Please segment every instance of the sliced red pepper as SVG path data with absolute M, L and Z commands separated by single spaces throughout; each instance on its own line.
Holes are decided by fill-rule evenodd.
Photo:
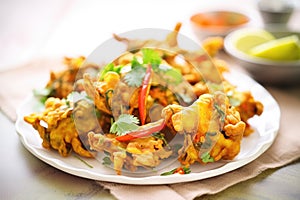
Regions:
M 146 105 L 147 97 L 149 93 L 151 84 L 152 68 L 151 64 L 149 64 L 147 68 L 145 76 L 142 83 L 141 90 L 139 94 L 138 104 L 139 108 L 139 113 L 141 125 L 144 125 L 146 120 Z
M 121 142 L 126 142 L 134 139 L 148 136 L 163 129 L 164 128 L 166 124 L 164 119 L 162 119 L 155 122 L 151 123 L 150 123 L 146 125 L 140 126 L 141 127 L 137 130 L 133 131 L 121 136 L 116 137 L 116 141 L 117 140 Z
M 175 174 L 176 173 L 181 174 L 185 174 L 185 172 L 183 168 L 181 167 L 179 167 L 179 169 L 178 167 L 174 173 Z

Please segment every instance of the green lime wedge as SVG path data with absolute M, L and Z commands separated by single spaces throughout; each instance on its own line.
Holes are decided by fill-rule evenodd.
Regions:
M 276 39 L 271 33 L 262 29 L 247 29 L 246 31 L 242 31 L 237 38 L 235 44 L 236 48 L 246 53 L 247 52 L 252 48 L 263 43 Z
M 254 47 L 250 49 L 248 53 L 253 56 L 254 56 L 267 59 L 276 60 L 286 61 L 291 60 L 295 60 L 299 59 L 300 51 L 300 44 L 298 36 L 294 35 L 293 35 L 285 37 L 269 41 Z

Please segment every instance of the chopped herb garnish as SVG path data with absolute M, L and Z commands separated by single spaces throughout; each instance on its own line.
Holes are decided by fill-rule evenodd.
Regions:
M 109 100 L 112 96 L 114 92 L 114 90 L 112 89 L 110 89 L 106 91 L 105 94 L 105 99 L 108 106 L 109 104 Z
M 104 157 L 103 160 L 102 164 L 106 166 L 108 166 L 112 164 L 112 162 L 110 158 L 108 157 Z
M 123 66 L 119 65 L 121 66 L 116 66 L 112 63 L 110 63 L 106 65 L 101 72 L 99 79 L 101 81 L 103 80 L 106 73 L 110 71 L 115 72 L 119 74 L 120 74 L 120 72 Z
M 202 154 L 201 157 L 201 158 L 204 163 L 213 162 L 214 162 L 214 158 L 210 156 L 209 152 L 206 152 Z
M 43 105 L 45 103 L 47 99 L 50 95 L 52 93 L 53 89 L 49 88 L 41 88 L 39 89 L 34 89 L 33 92 L 34 96 L 38 98 Z
M 174 68 L 170 67 L 171 68 L 166 69 L 165 74 L 164 72 L 163 76 L 166 81 L 166 82 L 175 84 L 176 85 L 180 83 L 181 83 L 183 78 L 181 72 L 178 70 Z M 163 67 L 158 68 L 160 69 Z
M 73 156 L 82 162 L 90 168 L 93 168 L 93 166 L 89 164 L 84 160 L 78 156 L 76 155 Z
M 127 73 L 124 78 L 126 83 L 130 86 L 133 87 L 137 87 L 141 86 L 146 72 L 146 68 L 144 67 L 134 67 L 136 68 L 132 68 L 132 70 Z
M 225 120 L 225 113 L 220 107 L 217 103 L 214 103 L 214 107 L 217 111 L 219 115 L 222 122 L 226 121 Z
M 139 126 L 136 124 L 139 124 L 139 119 L 132 115 L 126 114 L 121 114 L 117 120 L 113 123 L 112 124 L 110 130 L 111 133 L 115 133 L 119 136 L 124 135 L 129 132 L 132 131 L 136 130 Z
M 164 134 L 159 132 L 155 132 L 157 133 L 153 133 L 152 136 L 155 138 L 159 139 L 163 141 L 164 145 L 168 145 L 168 143 L 165 138 Z
M 142 66 L 143 64 L 138 61 L 136 57 L 134 57 L 131 61 L 131 67 L 132 69 L 137 68 Z
M 154 67 L 158 67 L 160 64 L 162 59 L 161 58 L 159 54 L 155 50 L 146 48 L 144 49 L 142 49 L 143 57 L 143 64 L 151 64 L 153 68 Z
M 159 175 L 164 176 L 175 174 L 187 174 L 191 173 L 191 172 L 190 168 L 186 166 L 182 166 L 182 167 L 175 168 L 167 172 L 165 172 Z
M 144 65 L 151 65 L 153 72 L 154 72 L 159 75 L 161 79 L 166 81 L 168 83 L 177 84 L 181 83 L 183 78 L 181 74 L 178 70 L 166 65 L 161 65 L 162 58 L 161 57 L 158 52 L 153 49 L 146 48 L 141 50 L 143 55 L 143 59 L 142 63 L 139 62 L 136 57 L 133 58 L 131 62 L 131 71 L 128 72 L 125 76 L 125 81 L 128 85 L 133 87 L 137 87 L 141 86 L 146 73 L 146 66 Z

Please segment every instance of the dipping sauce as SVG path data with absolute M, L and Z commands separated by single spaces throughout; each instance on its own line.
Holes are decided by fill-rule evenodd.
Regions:
M 213 12 L 208 12 L 198 13 L 192 16 L 191 19 L 192 22 L 199 26 L 209 28 L 230 28 L 248 23 L 250 19 L 246 16 L 240 13 L 229 11 L 211 11 Z

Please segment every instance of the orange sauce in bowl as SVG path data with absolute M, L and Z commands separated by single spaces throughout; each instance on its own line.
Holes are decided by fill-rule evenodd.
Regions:
M 249 18 L 246 16 L 240 13 L 228 11 L 211 11 L 213 12 L 208 12 L 200 13 L 193 15 L 190 20 L 198 26 L 210 28 L 211 27 L 220 27 L 218 28 L 224 27 L 224 28 L 228 27 L 232 27 L 242 25 L 248 22 L 249 22 Z

